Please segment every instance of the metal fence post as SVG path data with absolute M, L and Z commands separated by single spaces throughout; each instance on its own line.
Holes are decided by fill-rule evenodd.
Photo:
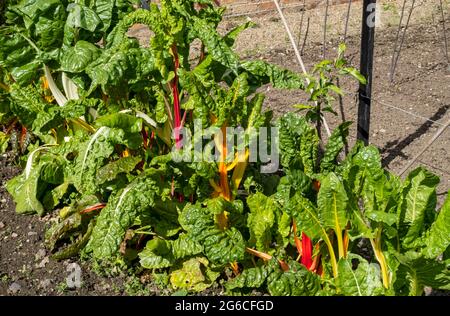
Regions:
M 143 9 L 149 10 L 150 8 L 150 6 L 151 0 L 141 0 L 141 5 Z
M 363 141 L 366 145 L 369 143 L 370 127 L 370 115 L 371 101 L 372 83 L 373 61 L 374 50 L 375 28 L 376 0 L 364 0 L 363 5 L 361 41 L 360 72 L 367 80 L 367 84 L 360 84 L 359 91 L 358 121 L 357 130 L 357 138 Z

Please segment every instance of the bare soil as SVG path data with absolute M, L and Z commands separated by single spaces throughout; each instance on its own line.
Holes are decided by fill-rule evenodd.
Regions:
M 442 123 L 449 118 L 450 98 L 450 67 L 443 51 L 443 36 L 442 21 L 439 21 L 434 1 L 422 1 L 413 13 L 393 83 L 387 80 L 401 6 L 401 1 L 384 1 L 379 5 L 382 25 L 376 28 L 375 59 L 371 129 L 371 142 L 382 151 L 384 165 L 393 172 L 399 172 L 407 163 L 431 138 L 440 126 L 425 119 Z M 43 244 L 43 236 L 52 214 L 45 217 L 17 215 L 14 210 L 14 204 L 4 188 L 5 181 L 18 174 L 19 170 L 14 160 L 8 155 L 2 155 L 0 162 L 0 295 L 159 295 L 168 293 L 160 290 L 152 281 L 144 285 L 130 272 L 109 272 L 113 276 L 100 276 L 94 271 L 92 263 L 78 260 L 52 261 Z M 251 18 L 260 26 L 243 33 L 236 45 L 237 49 L 243 58 L 260 58 L 300 72 L 300 70 L 282 24 L 275 12 Z M 441 204 L 450 187 L 450 129 L 447 129 L 412 168 L 422 164 L 442 178 L 438 189 L 439 199 Z M 310 28 L 304 51 L 304 59 L 308 69 L 322 59 L 324 7 L 305 12 L 304 21 L 310 16 Z M 347 4 L 330 7 L 327 30 L 326 57 L 331 58 L 335 56 L 338 44 L 342 38 Z M 347 42 L 348 49 L 346 55 L 352 65 L 359 67 L 361 3 L 356 3 L 352 5 Z M 290 110 L 293 104 L 305 101 L 305 95 L 298 92 L 277 91 L 266 87 L 266 106 L 274 110 L 277 116 Z M 353 81 L 344 80 L 340 83 L 344 89 L 353 93 L 343 97 L 342 110 L 338 117 L 327 115 L 327 120 L 332 128 L 344 120 L 356 121 L 357 105 L 354 92 L 359 88 Z M 67 269 L 71 263 L 77 263 L 82 269 L 82 288 L 68 289 L 66 279 L 72 271 Z M 289 10 L 286 15 L 293 31 L 297 34 L 302 12 Z M 225 20 L 220 28 L 225 32 L 241 22 L 245 18 Z M 203 294 L 222 294 L 222 289 L 217 287 Z M 450 42 L 450 21 L 447 14 L 447 36 Z M 385 105 L 385 103 L 415 114 L 415 116 Z M 148 35 L 144 29 L 135 35 L 142 38 Z M 356 132 L 353 126 L 351 143 L 355 141 Z M 339 102 L 335 106 L 339 113 Z

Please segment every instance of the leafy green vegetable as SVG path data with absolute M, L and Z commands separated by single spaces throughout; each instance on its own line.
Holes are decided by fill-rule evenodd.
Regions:
M 265 196 L 259 192 L 254 195 L 248 197 L 247 202 L 250 209 L 250 212 L 248 216 L 248 225 L 250 232 L 250 245 L 256 245 L 256 249 L 262 251 L 267 251 L 270 247 L 272 231 L 272 228 L 275 222 L 275 216 L 277 207 L 274 201 L 270 198 Z
M 442 207 L 435 222 L 431 226 L 430 230 L 426 234 L 423 244 L 426 246 L 423 251 L 425 258 L 429 259 L 434 258 L 445 252 L 448 248 L 450 244 L 450 236 L 449 232 L 450 228 L 450 218 L 449 220 L 450 212 L 450 195 L 447 195 L 446 201 Z
M 439 211 L 436 190 L 439 178 L 422 167 L 412 171 L 405 180 L 383 169 L 379 149 L 358 142 L 344 158 L 341 152 L 348 142 L 350 122 L 341 123 L 327 139 L 321 134 L 324 112 L 335 114 L 334 100 L 343 95 L 338 79 L 342 76 L 352 77 L 362 84 L 367 82 L 344 58 L 345 45 L 340 44 L 336 59 L 318 62 L 311 74 L 303 75 L 260 60 L 242 60 L 233 47 L 239 34 L 255 24 L 248 21 L 223 35 L 217 30 L 225 10 L 212 0 L 162 0 L 146 9 L 134 9 L 135 0 L 104 1 L 21 0 L 0 3 L 0 120 L 4 127 L 0 135 L 0 153 L 10 148 L 22 154 L 24 172 L 6 183 L 6 188 L 15 201 L 17 212 L 43 214 L 58 209 L 46 236 L 46 244 L 56 260 L 71 258 L 80 252 L 104 264 L 115 259 L 131 266 L 139 262 L 142 269 L 151 269 L 156 282 L 168 287 L 179 295 L 202 291 L 216 283 L 222 283 L 229 294 L 250 294 L 253 289 L 273 295 L 422 295 L 425 286 L 449 291 L 449 196 Z M 309 96 L 275 121 L 272 111 L 265 111 L 263 90 L 269 84 L 276 89 L 304 90 Z M 136 23 L 149 28 L 149 36 L 143 41 L 129 37 L 129 30 Z M 272 155 L 253 155 L 269 148 Z M 281 170 L 277 165 L 277 148 L 280 154 Z M 273 165 L 272 173 L 266 175 L 267 167 Z
M 339 276 L 337 280 L 337 285 L 340 294 L 348 296 L 375 296 L 383 294 L 382 285 L 380 278 L 379 269 L 375 264 L 369 264 L 364 258 L 354 255 L 352 255 L 345 259 L 341 259 L 338 264 L 338 268 Z M 353 268 L 354 264 L 353 261 L 357 261 L 357 268 Z
M 135 219 L 142 213 L 154 206 L 157 196 L 162 193 L 160 186 L 155 178 L 161 174 L 158 171 L 150 169 L 148 171 L 137 178 L 125 188 L 119 191 L 113 196 L 105 209 L 103 209 L 98 219 L 91 238 L 87 247 L 92 250 L 95 257 L 100 258 L 106 258 L 113 255 L 118 249 L 127 229 L 132 226 Z

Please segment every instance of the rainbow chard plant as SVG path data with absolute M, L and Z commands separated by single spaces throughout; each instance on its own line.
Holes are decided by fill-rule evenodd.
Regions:
M 281 159 L 287 168 L 286 176 L 281 178 L 276 193 L 270 196 L 257 193 L 246 200 L 250 201 L 257 197 L 264 202 L 259 205 L 271 205 L 265 212 L 278 212 L 279 219 L 285 216 L 293 219 L 293 229 L 289 232 L 289 221 L 285 224 L 287 236 L 294 235 L 287 243 L 282 244 L 272 228 L 279 227 L 274 222 L 266 232 L 264 244 L 273 246 L 263 250 L 269 253 L 278 253 L 278 258 L 289 264 L 289 272 L 296 271 L 297 282 L 305 283 L 295 289 L 274 282 L 274 275 L 279 276 L 281 269 L 273 263 L 249 268 L 225 285 L 232 294 L 236 291 L 244 292 L 249 289 L 265 287 L 274 295 L 363 295 L 421 295 L 425 286 L 441 289 L 449 289 L 448 233 L 449 196 L 440 210 L 436 212 L 436 187 L 439 181 L 436 176 L 422 168 L 412 171 L 404 181 L 382 169 L 379 151 L 373 146 L 365 147 L 359 142 L 342 162 L 330 164 L 325 159 L 332 147 L 334 160 L 344 146 L 345 138 L 348 133 L 348 124 L 335 130 L 326 147 L 318 172 L 312 173 L 308 166 L 317 161 L 315 156 L 301 151 L 308 148 L 301 143 L 310 143 L 311 134 L 317 147 L 318 139 L 315 129 L 309 126 L 305 118 L 292 114 L 287 114 L 278 121 L 283 127 L 280 142 L 290 148 Z M 320 180 L 320 190 L 313 184 L 316 180 Z M 284 138 L 283 133 L 292 136 Z M 297 132 L 299 137 L 293 137 Z M 370 250 L 364 248 L 368 245 Z
M 343 92 L 334 84 L 338 75 L 349 75 L 363 82 L 358 72 L 345 64 L 341 53 L 336 60 L 321 62 L 309 78 L 260 60 L 241 60 L 233 48 L 238 35 L 255 24 L 248 21 L 222 36 L 217 29 L 225 10 L 210 0 L 161 0 L 159 6 L 152 4 L 150 10 L 134 9 L 131 1 L 24 0 L 9 2 L 0 32 L 0 122 L 6 127 L 0 135 L 0 150 L 6 150 L 19 139 L 23 172 L 5 185 L 14 199 L 18 213 L 43 215 L 50 213 L 57 218 L 46 234 L 45 243 L 56 261 L 80 255 L 102 264 L 120 263 L 135 267 L 165 282 L 170 289 L 196 293 L 216 284 L 223 286 L 229 294 L 245 294 L 257 289 L 276 295 L 421 295 L 425 286 L 449 290 L 448 254 L 450 198 L 436 213 L 436 176 L 421 168 L 414 170 L 404 181 L 382 169 L 378 149 L 358 143 L 345 158 L 339 159 L 349 133 L 350 122 L 340 124 L 326 141 L 321 139 L 317 124 L 324 111 L 332 112 L 333 96 Z M 274 121 L 272 111 L 263 110 L 264 98 L 259 89 L 270 84 L 273 88 L 304 90 L 311 94 L 308 105 L 296 107 L 308 111 L 305 117 L 292 111 Z M 253 159 L 250 147 L 256 139 L 260 150 L 279 148 L 281 167 L 266 173 L 262 171 L 277 160 L 278 156 Z M 127 34 L 136 23 L 148 27 L 149 39 L 141 43 Z M 239 130 L 240 142 L 235 143 L 233 130 Z

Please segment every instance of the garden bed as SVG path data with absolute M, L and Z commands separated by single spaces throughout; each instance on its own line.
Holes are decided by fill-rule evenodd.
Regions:
M 116 295 L 129 294 L 158 295 L 171 294 L 162 286 L 157 286 L 158 280 L 141 269 L 120 272 L 114 267 L 98 267 L 90 260 L 69 259 L 57 262 L 49 259 L 50 252 L 43 245 L 44 233 L 57 216 L 56 211 L 43 217 L 17 215 L 14 210 L 14 204 L 4 188 L 5 181 L 21 172 L 8 152 L 1 157 L 0 224 L 0 294 L 19 295 Z M 398 70 L 397 83 L 393 85 L 387 81 L 386 71 L 390 55 L 388 48 L 393 39 L 394 27 L 386 27 L 378 31 L 376 47 L 376 69 L 374 83 L 374 98 L 420 114 L 433 120 L 438 120 L 444 117 L 450 103 L 450 91 L 444 88 L 450 83 L 450 75 L 448 66 L 441 58 L 441 54 L 434 47 L 439 44 L 434 35 L 434 30 L 424 24 L 411 26 L 408 40 L 415 44 L 403 50 Z M 373 109 L 371 142 L 380 148 L 386 166 L 395 173 L 405 162 L 405 158 L 411 158 L 432 135 L 437 127 L 415 117 L 374 104 Z M 279 20 L 261 17 L 256 21 L 259 27 L 243 33 L 237 47 L 239 54 L 245 58 L 256 58 L 271 62 L 298 72 L 292 50 L 286 42 L 279 45 L 270 41 L 279 36 Z M 448 130 L 420 161 L 442 178 L 438 188 L 438 204 L 441 205 L 449 188 L 449 178 L 450 160 L 448 152 L 450 145 Z M 277 117 L 291 110 L 290 106 L 307 97 L 297 91 L 281 92 L 265 86 L 260 89 L 267 94 L 265 107 L 273 109 Z M 66 280 L 71 272 L 69 266 L 73 263 L 79 264 L 82 272 L 82 287 L 68 290 Z M 359 37 L 352 34 L 348 40 L 346 57 L 350 59 L 354 66 L 358 66 Z M 317 56 L 321 43 L 313 42 L 306 47 L 305 59 L 309 68 L 322 59 Z M 354 99 L 350 96 L 345 96 L 343 101 L 346 120 L 356 119 L 356 107 Z M 267 41 L 259 40 L 257 47 L 250 47 L 252 32 L 266 33 Z M 207 290 L 199 293 L 206 295 L 224 294 L 226 290 L 220 285 L 215 284 Z M 346 90 L 355 91 L 356 86 L 354 82 L 344 80 L 340 83 Z M 327 115 L 333 129 L 340 123 L 340 119 Z M 239 21 L 225 21 L 223 28 L 229 30 Z M 337 47 L 338 39 L 334 37 L 330 39 L 329 47 Z M 350 148 L 354 143 L 354 138 L 350 138 Z M 337 53 L 330 50 L 328 54 L 333 56 Z M 350 135 L 355 135 L 354 129 L 350 129 Z M 98 276 L 99 271 L 106 275 Z M 424 105 L 424 99 L 429 101 Z M 431 294 L 427 288 L 426 293 Z

